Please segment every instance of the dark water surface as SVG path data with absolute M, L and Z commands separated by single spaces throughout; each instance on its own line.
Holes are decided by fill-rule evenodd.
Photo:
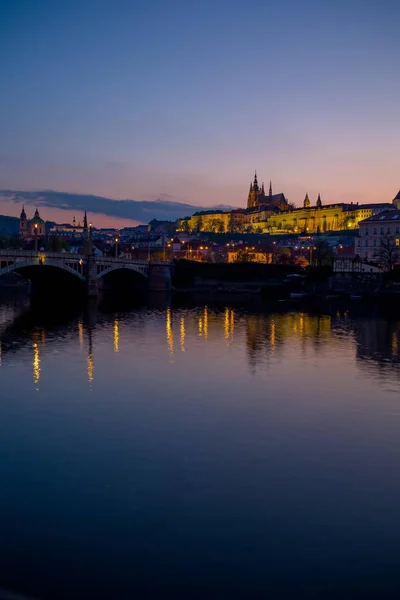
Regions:
M 400 591 L 400 322 L 343 314 L 315 316 L 302 312 L 259 314 L 233 309 L 138 309 L 128 312 L 76 311 L 70 314 L 39 307 L 29 309 L 22 301 L 0 302 L 0 587 L 42 599 L 109 598 L 398 598 Z

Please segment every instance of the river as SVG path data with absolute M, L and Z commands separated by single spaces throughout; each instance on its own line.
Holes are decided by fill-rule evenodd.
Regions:
M 152 598 L 395 598 L 400 593 L 400 321 L 343 313 L 315 315 L 302 311 L 263 313 L 234 308 L 143 306 L 131 310 L 59 309 L 30 305 L 25 299 L 0 300 L 0 588 L 43 600 Z

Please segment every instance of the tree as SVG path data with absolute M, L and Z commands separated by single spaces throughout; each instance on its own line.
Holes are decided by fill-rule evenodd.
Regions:
M 180 223 L 180 227 L 183 232 L 189 232 L 190 228 L 189 221 L 188 219 L 182 219 Z
M 253 256 L 246 250 L 239 249 L 237 253 L 235 262 L 252 262 L 253 260 Z
M 313 258 L 313 262 L 315 262 L 316 266 L 321 267 L 324 265 L 331 265 L 333 258 L 333 254 L 332 250 L 327 242 L 323 239 L 319 239 L 316 243 L 314 249 Z
M 380 239 L 380 245 L 377 251 L 375 256 L 378 263 L 381 268 L 385 271 L 392 271 L 395 265 L 400 259 L 400 246 L 396 246 L 396 239 L 394 236 L 388 235 Z
M 291 262 L 292 254 L 291 250 L 289 248 L 285 247 L 283 248 L 278 248 L 277 251 L 277 262 L 281 264 L 287 264 Z
M 309 261 L 303 256 L 299 256 L 294 260 L 294 264 L 295 264 L 303 268 L 308 266 L 309 265 Z

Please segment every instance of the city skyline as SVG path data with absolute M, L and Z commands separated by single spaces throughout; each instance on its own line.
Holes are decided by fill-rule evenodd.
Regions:
M 0 100 L 2 133 L 0 189 L 51 189 L 80 194 L 95 194 L 115 199 L 168 200 L 202 206 L 222 205 L 243 206 L 255 167 L 266 184 L 271 179 L 275 188 L 298 206 L 307 191 L 311 198 L 320 193 L 325 202 L 389 202 L 400 186 L 395 152 L 400 84 L 395 75 L 400 56 L 397 26 L 400 8 L 393 0 L 382 3 L 340 2 L 323 7 L 310 0 L 300 6 L 291 0 L 278 4 L 259 1 L 192 5 L 177 1 L 172 6 L 160 1 L 134 7 L 126 1 L 110 7 L 87 2 L 56 6 L 46 0 L 33 4 L 19 0 L 1 5 L 2 45 L 6 91 Z

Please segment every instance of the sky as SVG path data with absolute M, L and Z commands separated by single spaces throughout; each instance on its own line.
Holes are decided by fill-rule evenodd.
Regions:
M 119 199 L 176 201 L 202 206 L 227 205 L 244 207 L 255 168 L 261 181 L 272 182 L 274 192 L 283 192 L 290 202 L 300 205 L 307 191 L 313 203 L 320 192 L 323 202 L 390 202 L 400 188 L 399 148 L 400 130 L 400 35 L 400 3 L 396 0 L 275 0 L 133 0 L 59 0 L 3 0 L 0 4 L 0 44 L 2 92 L 0 96 L 0 190 L 53 190 Z M 0 212 L 10 213 L 10 208 L 0 201 Z

